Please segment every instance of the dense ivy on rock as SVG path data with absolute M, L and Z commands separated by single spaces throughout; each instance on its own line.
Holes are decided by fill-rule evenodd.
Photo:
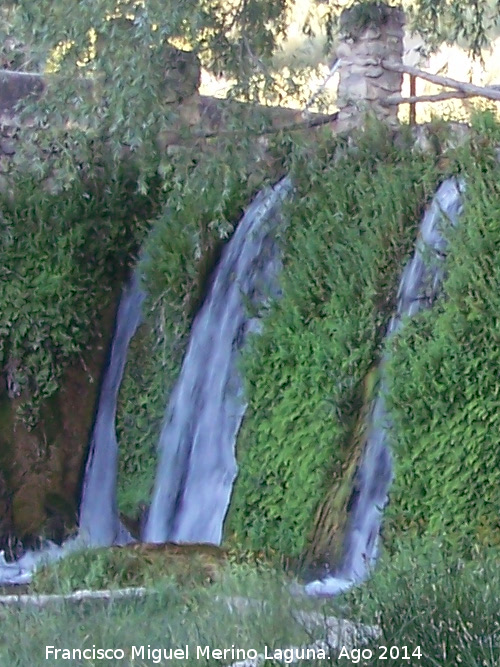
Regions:
M 364 405 L 373 398 L 373 367 L 379 357 L 387 320 L 394 307 L 395 286 L 414 243 L 415 226 L 440 179 L 458 172 L 466 179 L 465 211 L 457 231 L 451 234 L 443 295 L 431 311 L 419 313 L 389 344 L 392 359 L 388 367 L 391 382 L 390 413 L 394 423 L 395 482 L 390 497 L 385 534 L 392 544 L 403 533 L 426 534 L 466 553 L 476 544 L 499 544 L 498 449 L 497 445 L 499 384 L 495 372 L 499 362 L 498 301 L 499 166 L 497 149 L 500 133 L 497 123 L 488 114 L 479 116 L 467 144 L 435 165 L 446 172 L 440 178 L 429 161 L 408 152 L 366 146 L 340 159 L 300 166 L 299 197 L 294 201 L 289 233 L 284 243 L 283 301 L 274 305 L 260 338 L 255 338 L 245 363 L 249 408 L 238 442 L 239 472 L 226 532 L 241 543 L 266 544 L 295 557 L 311 547 L 310 540 L 329 541 L 317 533 L 318 509 L 345 512 L 344 481 L 355 466 L 363 440 L 358 434 Z M 343 517 L 321 518 L 325 526 L 343 528 Z M 329 504 L 322 500 L 332 494 L 340 497 Z
M 244 362 L 249 408 L 238 441 L 237 454 L 239 469 L 226 532 L 236 540 L 253 546 L 264 544 L 296 557 L 305 549 L 318 505 L 357 455 L 356 421 L 365 391 L 363 385 L 380 353 L 386 325 L 394 307 L 395 293 L 401 269 L 412 248 L 422 208 L 436 185 L 434 160 L 414 153 L 408 145 L 396 149 L 385 132 L 367 133 L 355 151 L 348 150 L 341 140 L 330 143 L 324 158 L 313 155 L 299 160 L 295 170 L 298 190 L 289 208 L 290 227 L 283 241 L 284 267 L 282 278 L 283 298 L 274 305 L 265 322 L 262 335 L 254 338 Z
M 141 219 L 149 205 L 140 196 L 131 201 L 124 183 L 116 183 L 105 191 L 91 193 L 78 181 L 63 195 L 50 195 L 33 179 L 18 176 L 12 195 L 5 193 L 2 202 L 0 260 L 0 357 L 10 398 L 20 395 L 26 398 L 26 420 L 34 424 L 40 400 L 51 396 L 57 388 L 65 365 L 80 354 L 98 333 L 95 327 L 97 315 L 106 304 L 113 286 L 126 274 L 128 260 L 144 232 L 145 223 Z
M 500 501 L 500 450 L 498 444 L 500 425 L 500 384 L 497 371 L 500 360 L 500 299 L 498 287 L 500 279 L 500 169 L 497 154 L 499 127 L 485 121 L 486 115 L 462 157 L 462 170 L 466 183 L 465 210 L 457 230 L 451 234 L 446 266 L 448 273 L 441 299 L 430 312 L 423 313 L 407 324 L 392 346 L 393 359 L 391 364 L 392 390 L 391 411 L 394 421 L 394 449 L 396 456 L 396 474 L 388 514 L 392 537 L 402 531 L 427 533 L 462 549 L 476 544 L 500 544 L 500 524 L 498 516 Z

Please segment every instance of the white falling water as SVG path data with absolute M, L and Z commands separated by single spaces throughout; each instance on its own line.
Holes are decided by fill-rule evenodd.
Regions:
M 234 450 L 236 439 L 246 407 L 243 397 L 243 382 L 238 367 L 240 352 L 249 331 L 258 328 L 258 320 L 249 316 L 247 307 L 256 308 L 270 297 L 276 297 L 279 292 L 277 280 L 281 265 L 279 251 L 273 236 L 281 221 L 282 202 L 292 188 L 288 176 L 274 187 L 259 193 L 248 209 L 223 253 L 204 303 L 195 319 L 180 375 L 170 400 L 159 442 L 160 457 L 152 503 L 143 537 L 146 542 L 202 542 L 219 544 L 222 537 L 222 528 L 237 470 Z
M 170 401 L 160 439 L 160 459 L 153 500 L 144 536 L 146 541 L 210 542 L 220 544 L 223 523 L 236 473 L 234 446 L 245 408 L 238 364 L 239 353 L 248 332 L 258 328 L 259 320 L 248 316 L 247 306 L 257 308 L 269 298 L 279 296 L 278 278 L 280 259 L 273 233 L 281 222 L 281 204 L 292 188 L 287 177 L 275 187 L 259 194 L 247 211 L 223 254 L 207 297 L 193 325 L 190 341 L 179 379 Z M 130 340 L 139 324 L 144 295 L 136 273 L 120 302 L 109 364 L 103 382 L 85 477 L 80 519 L 80 536 L 59 547 L 50 543 L 44 551 L 27 553 L 15 563 L 7 563 L 0 553 L 0 583 L 27 583 L 33 569 L 43 561 L 56 560 L 83 544 L 102 545 L 126 541 L 130 538 L 120 525 L 116 508 L 117 445 L 115 431 L 116 402 Z M 382 372 L 381 388 L 372 410 L 367 443 L 356 477 L 342 565 L 337 575 L 309 584 L 305 591 L 312 596 L 336 594 L 365 579 L 377 558 L 380 526 L 392 475 L 391 455 L 387 443 L 391 425 L 385 410 L 386 385 Z M 443 264 L 447 244 L 441 233 L 442 223 L 456 224 L 462 208 L 463 183 L 450 178 L 442 184 L 423 220 L 414 256 L 403 273 L 398 293 L 398 309 L 388 328 L 387 336 L 392 335 L 401 327 L 403 318 L 431 306 L 438 294 L 443 278 Z
M 20 584 L 29 583 L 34 569 L 43 563 L 56 561 L 73 551 L 89 546 L 103 546 L 130 541 L 130 536 L 121 525 L 119 521 L 116 500 L 116 484 L 118 447 L 115 430 L 115 422 L 118 394 L 123 374 L 129 343 L 141 321 L 141 308 L 145 295 L 140 286 L 139 273 L 135 272 L 130 283 L 123 292 L 117 314 L 110 355 L 100 391 L 98 406 L 85 473 L 80 511 L 80 532 L 79 537 L 68 539 L 62 547 L 48 541 L 43 549 L 36 551 L 28 551 L 19 560 L 10 563 L 6 561 L 3 552 L 0 552 L 0 584 Z
M 107 546 L 131 541 L 131 537 L 121 524 L 118 515 L 116 493 L 118 458 L 118 445 L 115 427 L 118 395 L 124 371 L 129 344 L 142 319 L 142 305 L 145 295 L 140 283 L 140 276 L 137 269 L 121 298 L 118 310 L 108 366 L 105 372 L 100 392 L 97 411 L 85 473 L 80 511 L 80 537 L 89 546 Z

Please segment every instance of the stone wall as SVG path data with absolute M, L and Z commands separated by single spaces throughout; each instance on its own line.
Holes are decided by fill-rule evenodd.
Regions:
M 371 113 L 381 120 L 393 125 L 397 124 L 397 106 L 385 106 L 384 101 L 389 95 L 401 93 L 403 74 L 391 72 L 382 67 L 382 62 L 386 61 L 401 64 L 403 55 L 404 13 L 400 8 L 384 7 L 376 16 L 360 15 L 359 6 L 344 11 L 341 20 L 342 35 L 337 50 L 337 56 L 340 60 L 339 71 L 340 76 L 337 102 L 339 109 L 338 130 L 347 131 L 362 124 L 366 113 Z
M 224 100 L 199 94 L 201 68 L 196 54 L 165 45 L 165 59 L 168 64 L 165 68 L 160 97 L 173 112 L 169 126 L 158 134 L 157 147 L 160 152 L 175 152 L 179 144 L 184 145 L 206 134 L 210 136 L 226 130 L 227 120 L 235 115 L 242 121 L 248 114 L 249 122 L 256 117 L 264 117 L 273 127 L 278 128 L 303 122 L 301 110 Z M 23 102 L 40 98 L 50 83 L 50 76 L 6 70 L 0 70 L 0 192 L 6 192 L 5 175 L 8 172 L 19 149 L 20 122 L 18 108 L 22 109 Z M 82 79 L 82 97 L 89 96 L 94 102 L 106 96 L 105 84 L 98 81 L 94 84 Z M 308 115 L 310 120 L 320 123 L 332 117 L 313 113 Z M 124 146 L 124 157 L 128 159 L 130 151 Z M 29 124 L 29 120 L 23 119 L 23 127 Z M 186 129 L 193 133 L 190 139 Z

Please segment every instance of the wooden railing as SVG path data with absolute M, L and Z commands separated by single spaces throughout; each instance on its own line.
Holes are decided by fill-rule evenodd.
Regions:
M 481 97 L 500 103 L 500 87 L 493 86 L 483 87 L 468 83 L 458 81 L 449 77 L 429 73 L 414 67 L 402 64 L 397 64 L 392 62 L 382 61 L 381 66 L 388 70 L 410 75 L 410 96 L 394 95 L 390 96 L 385 100 L 385 104 L 389 105 L 410 104 L 410 124 L 416 124 L 416 104 L 423 102 L 438 102 L 450 99 L 457 99 L 475 97 Z M 416 81 L 417 77 L 440 86 L 453 89 L 433 94 L 416 95 Z

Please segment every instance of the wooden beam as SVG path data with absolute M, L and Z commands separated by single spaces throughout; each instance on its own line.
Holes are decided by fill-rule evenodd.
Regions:
M 396 105 L 408 103 L 409 104 L 414 104 L 422 102 L 437 102 L 452 99 L 461 99 L 479 96 L 477 93 L 468 94 L 461 91 L 445 91 L 435 94 L 410 96 L 406 97 L 401 95 L 391 95 L 383 101 L 383 105 Z
M 419 101 L 411 98 L 416 98 L 416 78 L 414 75 L 410 75 L 410 97 L 409 102 L 410 106 L 409 115 L 409 125 L 416 125 L 416 102 Z
M 455 89 L 460 91 L 468 96 L 479 96 L 496 101 L 500 101 L 500 90 L 492 87 L 482 87 L 472 84 L 458 81 L 449 77 L 432 74 L 424 71 L 417 68 L 384 60 L 381 62 L 381 66 L 390 71 L 404 73 L 421 78 L 437 85 Z

